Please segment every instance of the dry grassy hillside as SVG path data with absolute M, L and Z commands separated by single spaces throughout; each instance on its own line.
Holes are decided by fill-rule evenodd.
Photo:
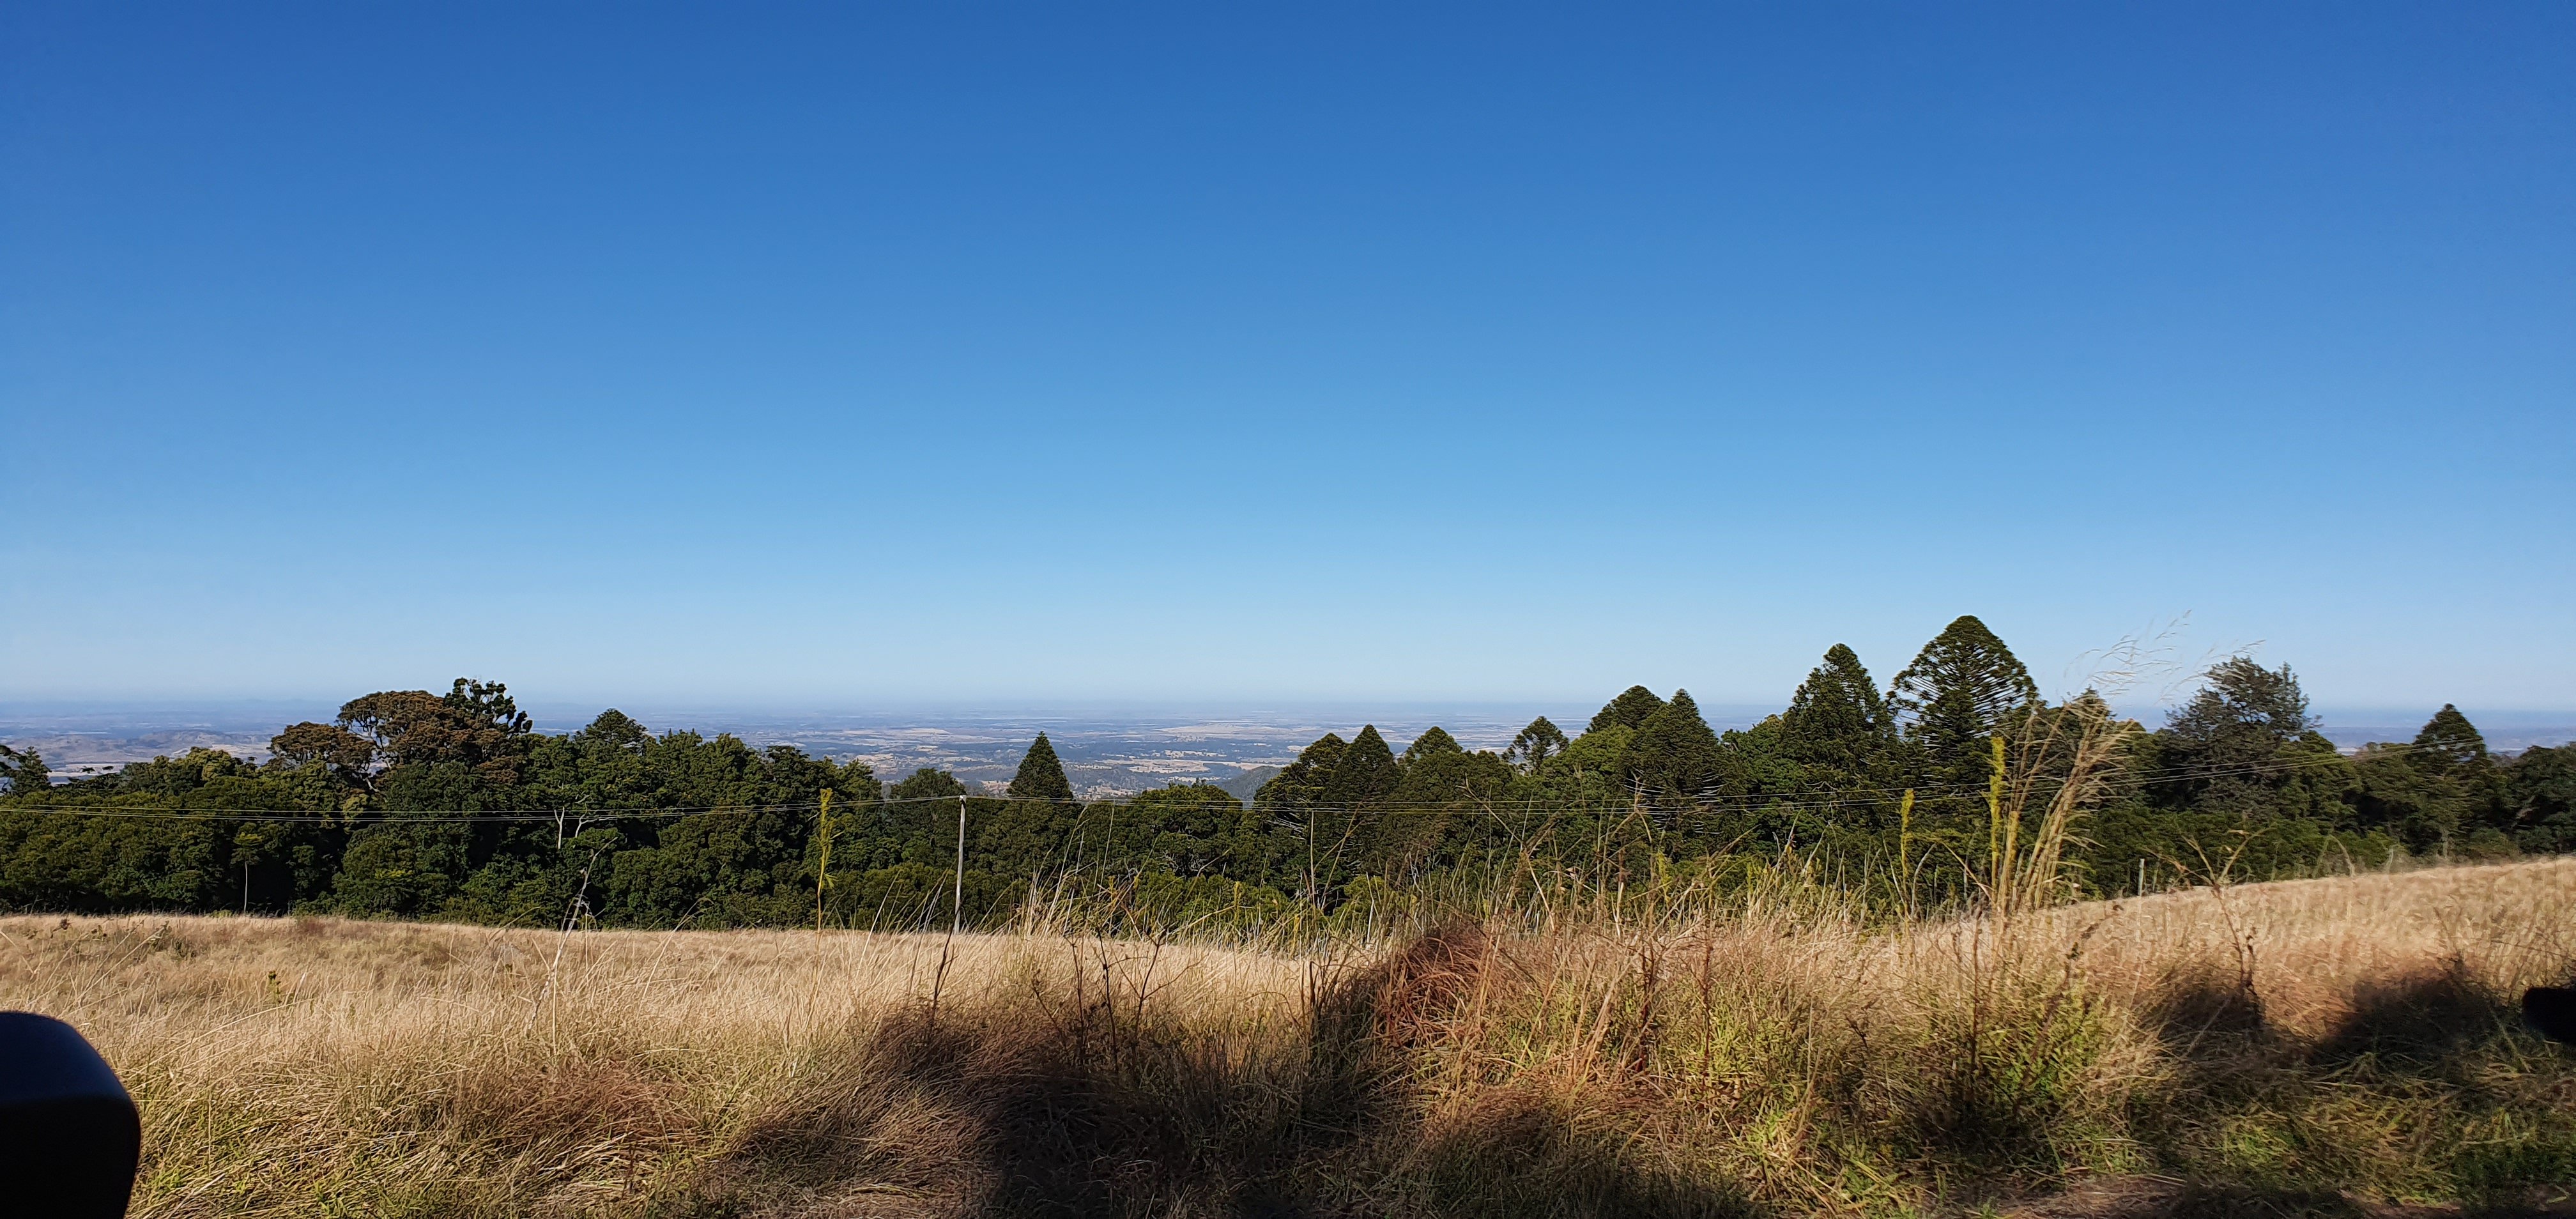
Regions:
M 1314 958 L 1034 934 L 966 937 L 943 977 L 939 938 L 833 933 L 556 933 L 309 919 L 0 919 L 0 1004 L 68 1018 L 96 1040 L 141 1101 L 148 1144 L 136 1215 L 1683 1214 L 1937 1213 L 2019 1205 L 2062 1212 L 2351 1213 L 2456 1201 L 2509 1210 L 2562 1206 L 2576 1173 L 2576 1057 L 2516 1030 L 2509 1006 L 2522 987 L 2576 975 L 2576 859 L 2198 891 L 2052 911 L 2010 927 L 1958 922 L 1869 928 L 1824 892 L 1784 884 L 1724 906 L 1448 925 L 1408 941 Z

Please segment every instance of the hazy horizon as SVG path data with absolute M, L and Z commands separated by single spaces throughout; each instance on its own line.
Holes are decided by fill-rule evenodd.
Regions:
M 866 759 L 890 777 L 928 765 L 986 785 L 1006 782 L 1022 751 L 1039 732 L 1048 732 L 1080 786 L 1092 793 L 1136 790 L 1176 779 L 1224 782 L 1259 767 L 1282 764 L 1326 731 L 1347 733 L 1373 723 L 1398 751 L 1429 726 L 1440 725 L 1469 748 L 1501 749 L 1530 718 L 1544 714 L 1570 732 L 1579 732 L 1599 704 L 1537 699 L 1474 703 L 1348 701 L 1291 706 L 1247 700 L 1231 703 L 884 707 L 863 710 L 774 707 L 687 707 L 634 702 L 591 704 L 539 699 L 522 703 L 541 732 L 571 732 L 613 705 L 655 732 L 730 733 L 757 747 L 784 743 L 835 759 Z M 203 746 L 259 757 L 270 735 L 295 719 L 328 720 L 338 703 L 331 700 L 251 700 L 143 703 L 0 701 L 0 742 L 43 750 L 59 776 L 74 777 Z M 2576 711 L 2462 707 L 2499 752 L 2576 741 Z M 2321 730 L 2345 751 L 2373 741 L 2408 741 L 2436 708 L 2316 708 Z M 1718 731 L 1751 726 L 1786 705 L 1787 695 L 1767 704 L 1700 700 L 1704 718 Z M 2121 709 L 2155 726 L 2165 709 L 2141 703 Z

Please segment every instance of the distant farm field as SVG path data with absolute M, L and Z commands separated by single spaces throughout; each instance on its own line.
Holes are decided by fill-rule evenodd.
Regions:
M 1977 922 L 1869 923 L 1822 891 L 1785 884 L 1737 901 L 1640 917 L 1566 908 L 1533 920 L 1451 922 L 1411 937 L 1307 955 L 1033 933 L 961 937 L 944 972 L 942 937 L 841 932 L 579 932 L 313 919 L 11 917 L 0 921 L 0 1004 L 68 1018 L 98 1043 L 141 1102 L 148 1144 L 135 1215 L 960 1215 L 1904 1214 L 2023 1208 L 2051 1214 L 2385 1213 L 2432 1204 L 2532 1212 L 2567 1206 L 2576 1171 L 2576 1054 L 2519 1030 L 2512 1009 L 2521 988 L 2576 975 L 2576 858 L 2194 891 L 2055 909 L 2003 927 Z

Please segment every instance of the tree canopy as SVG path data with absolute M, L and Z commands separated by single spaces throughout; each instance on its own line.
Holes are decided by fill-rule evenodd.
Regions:
M 1650 717 L 1663 706 L 1663 700 L 1641 684 L 1630 687 L 1611 700 L 1593 717 L 1587 731 L 1596 732 L 1613 727 L 1622 727 L 1632 730 L 1641 728 Z
M 1431 725 L 1397 754 L 1374 724 L 1319 736 L 1245 801 L 1203 782 L 1090 801 L 1078 796 L 1053 741 L 1037 734 L 1005 791 L 982 793 L 948 772 L 924 767 L 887 787 L 864 763 L 692 732 L 656 732 L 614 708 L 569 734 L 538 733 L 501 683 L 459 678 L 444 692 L 384 690 L 349 700 L 331 722 L 286 725 L 261 763 L 206 748 L 56 784 L 35 750 L 0 746 L 0 906 L 10 909 L 287 911 L 664 927 L 810 923 L 822 870 L 820 798 L 833 795 L 827 918 L 869 927 L 944 924 L 962 880 L 969 919 L 996 919 L 1075 878 L 1115 889 L 1117 910 L 1175 920 L 1309 903 L 1330 910 L 1439 877 L 1618 878 L 1814 851 L 1856 876 L 1909 859 L 1937 890 L 1993 831 L 1982 799 L 1994 736 L 2025 740 L 2112 713 L 2089 692 L 2052 707 L 2008 648 L 1973 616 L 1949 623 L 1882 692 L 1852 648 L 1834 644 L 1776 715 L 1717 733 L 1688 691 L 1622 690 L 1573 738 L 1538 716 L 1496 751 Z M 2483 857 L 2576 849 L 2576 744 L 2498 756 L 2456 706 L 2442 706 L 2411 740 L 2344 753 L 2322 735 L 2293 669 L 2238 657 L 2221 662 L 2160 730 L 2132 733 L 2082 831 L 2077 875 L 2096 892 L 2121 893 L 2143 874 L 2219 853 L 2244 877 L 2407 852 Z M 2054 754 L 2025 749 L 2018 764 L 2046 784 Z

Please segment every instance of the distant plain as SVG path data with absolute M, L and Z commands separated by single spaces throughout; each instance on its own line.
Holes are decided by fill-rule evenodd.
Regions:
M 757 748 L 786 743 L 837 761 L 862 760 L 889 782 L 925 766 L 949 771 L 971 785 L 1007 785 L 1031 739 L 1047 732 L 1078 793 L 1089 799 L 1132 793 L 1174 782 L 1209 781 L 1248 799 L 1261 780 L 1326 732 L 1349 733 L 1373 722 L 1398 750 L 1428 726 L 1442 726 L 1467 749 L 1502 749 L 1532 716 L 1544 714 L 1577 732 L 1589 717 L 1588 706 L 1532 700 L 1526 703 L 1265 706 L 1254 702 L 1001 709 L 947 706 L 873 711 L 822 711 L 639 705 L 619 707 L 657 732 L 731 733 Z M 180 703 L 0 703 L 0 742 L 41 751 L 58 778 L 75 778 L 204 746 L 262 761 L 271 737 L 290 722 L 331 719 L 338 704 L 319 699 Z M 2576 741 L 2576 712 L 2469 709 L 2492 749 L 2503 752 Z M 2371 741 L 2409 741 L 2431 709 L 2377 708 L 2322 712 L 2322 732 L 2347 752 Z M 528 705 L 540 731 L 563 732 L 582 727 L 604 707 L 531 701 Z M 1701 704 L 1709 725 L 1719 732 L 1751 726 L 1778 709 L 1778 704 Z M 2161 720 L 2161 707 L 2134 712 L 2151 727 Z

